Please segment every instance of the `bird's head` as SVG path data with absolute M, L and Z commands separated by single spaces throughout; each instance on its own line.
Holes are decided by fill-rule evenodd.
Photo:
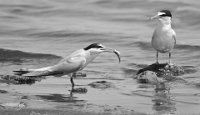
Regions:
M 167 19 L 165 18 L 171 19 L 172 17 L 172 15 L 170 11 L 168 10 L 163 10 L 159 11 L 155 16 L 150 17 L 150 20 L 157 19 Z
M 119 60 L 120 63 L 121 60 L 119 51 L 115 50 L 117 49 L 108 48 L 99 43 L 94 43 L 92 44 L 91 44 L 83 49 L 86 51 L 88 51 L 92 54 L 99 54 L 103 52 L 107 52 L 114 53 L 116 54 Z

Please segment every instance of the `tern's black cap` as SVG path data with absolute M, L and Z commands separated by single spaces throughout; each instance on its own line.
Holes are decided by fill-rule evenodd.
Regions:
M 101 44 L 99 43 L 93 43 L 88 46 L 84 48 L 84 50 L 88 50 L 92 48 L 103 48 Z
M 159 16 L 163 17 L 172 17 L 172 15 L 170 11 L 168 10 L 162 10 L 159 12 L 161 12 L 165 13 Z

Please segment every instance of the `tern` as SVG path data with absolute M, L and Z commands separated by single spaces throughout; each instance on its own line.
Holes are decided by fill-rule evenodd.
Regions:
M 64 58 L 59 62 L 55 65 L 41 68 L 37 69 L 31 69 L 23 68 L 17 71 L 14 71 L 16 75 L 20 75 L 28 77 L 37 77 L 48 76 L 52 76 L 59 77 L 65 75 L 69 75 L 72 87 L 73 88 L 75 84 L 74 83 L 73 79 L 75 76 L 77 72 L 82 70 L 97 57 L 100 53 L 105 52 L 115 53 L 117 56 L 119 60 L 119 63 L 121 60 L 119 51 L 116 50 L 111 48 L 108 48 L 99 43 L 94 43 L 82 49 L 75 51 L 68 56 Z
M 171 60 L 171 53 L 176 43 L 176 34 L 174 30 L 173 30 L 171 26 L 172 20 L 172 15 L 170 11 L 168 10 L 162 10 L 158 12 L 157 15 L 154 16 L 150 18 L 151 20 L 156 19 L 160 20 L 159 21 L 159 22 L 156 28 L 155 29 L 153 34 L 151 43 L 153 47 L 156 51 L 156 63 L 158 63 L 158 52 L 161 53 L 169 53 L 169 65 L 172 65 Z

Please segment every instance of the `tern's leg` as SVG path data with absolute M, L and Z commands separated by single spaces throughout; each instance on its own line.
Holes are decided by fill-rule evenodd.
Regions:
M 173 65 L 171 62 L 171 52 L 169 52 L 169 65 Z
M 71 85 L 72 83 L 72 87 L 73 89 L 75 85 L 73 79 L 75 75 L 75 73 L 72 73 L 70 77 Z
M 158 61 L 158 50 L 156 53 L 156 64 L 160 63 Z

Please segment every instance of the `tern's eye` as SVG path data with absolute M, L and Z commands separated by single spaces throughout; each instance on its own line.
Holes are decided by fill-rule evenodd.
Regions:
M 99 49 L 104 47 L 100 46 L 97 46 L 98 49 L 99 47 Z
M 106 50 L 103 48 L 98 48 L 101 50 Z

